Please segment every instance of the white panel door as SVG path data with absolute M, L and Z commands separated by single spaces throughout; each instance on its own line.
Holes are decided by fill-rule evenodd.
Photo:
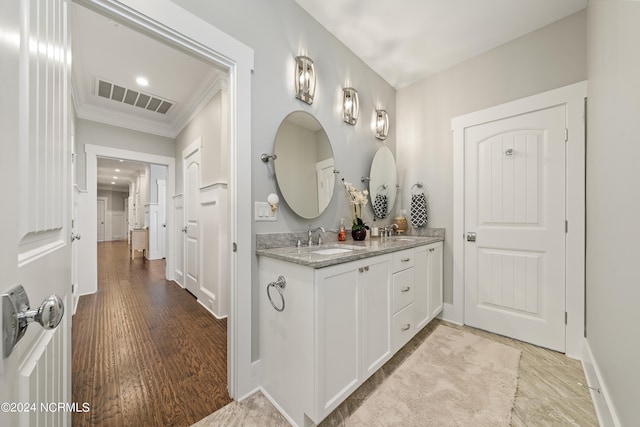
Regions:
M 193 294 L 197 297 L 199 294 L 200 282 L 200 221 L 199 217 L 200 211 L 200 202 L 199 198 L 200 190 L 200 153 L 199 144 L 197 144 L 197 148 L 184 157 L 184 187 L 185 200 L 184 207 L 185 226 L 184 265 L 184 274 L 185 287 Z
M 559 351 L 565 351 L 565 127 L 566 107 L 562 105 L 505 118 L 497 117 L 492 121 L 465 129 L 465 233 L 476 233 L 476 241 L 471 241 L 468 236 L 465 243 L 465 322 L 469 325 Z
M 166 180 L 157 180 L 158 192 L 158 220 L 159 226 L 158 230 L 159 252 L 159 257 L 165 260 L 166 254 L 166 207 L 167 203 L 166 198 Z
M 105 241 L 105 230 L 106 208 L 106 199 L 98 198 L 97 201 L 97 242 L 101 242 Z
M 0 413 L 0 426 L 70 425 L 70 410 L 58 410 L 57 403 L 70 402 L 71 258 L 71 165 L 67 114 L 69 97 L 70 51 L 68 24 L 68 3 L 63 0 L 22 0 L 3 2 L 0 17 L 0 75 L 0 132 L 3 141 L 0 159 L 0 179 L 5 183 L 2 200 L 12 209 L 3 209 L 0 224 L 0 292 L 4 293 L 18 284 L 24 287 L 32 309 L 37 309 L 43 300 L 52 294 L 60 295 L 68 312 L 56 329 L 45 330 L 36 323 L 29 325 L 24 336 L 10 354 L 0 362 L 0 402 L 5 402 Z

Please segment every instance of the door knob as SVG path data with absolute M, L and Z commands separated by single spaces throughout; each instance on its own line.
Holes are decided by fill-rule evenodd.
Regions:
M 474 232 L 468 232 L 466 238 L 467 241 L 470 242 L 475 242 L 476 240 L 476 233 Z
M 64 305 L 62 299 L 56 295 L 50 295 L 36 310 L 30 310 L 29 299 L 23 286 L 19 285 L 2 295 L 3 313 L 3 329 L 4 351 L 4 358 L 8 357 L 18 342 L 24 335 L 29 324 L 35 322 L 39 323 L 44 329 L 53 329 L 58 326 L 64 314 Z
M 183 233 L 187 233 L 187 227 L 186 226 L 181 229 Z
M 79 234 L 71 233 L 71 240 L 72 242 L 76 240 L 80 240 L 81 239 L 81 235 Z

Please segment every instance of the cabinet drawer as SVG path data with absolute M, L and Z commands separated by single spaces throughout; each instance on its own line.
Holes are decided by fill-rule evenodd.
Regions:
M 407 343 L 415 334 L 414 313 L 414 304 L 410 304 L 393 316 L 391 336 L 392 334 L 392 343 L 394 351 L 395 352 Z
M 400 251 L 393 254 L 393 272 L 397 272 L 414 266 L 414 249 L 408 249 L 406 250 Z
M 394 274 L 393 275 L 393 313 L 395 313 L 414 301 L 415 277 L 413 267 Z

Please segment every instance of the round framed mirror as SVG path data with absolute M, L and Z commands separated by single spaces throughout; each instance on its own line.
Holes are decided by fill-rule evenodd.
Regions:
M 333 151 L 328 137 L 322 126 L 314 116 L 304 111 L 296 111 L 291 113 L 282 121 L 277 132 L 274 147 L 274 153 L 277 157 L 274 161 L 276 179 L 281 193 L 289 207 L 299 216 L 309 219 L 318 217 L 326 208 L 332 199 L 335 181 Z
M 393 208 L 395 203 L 397 191 L 397 172 L 395 160 L 392 151 L 386 146 L 381 146 L 377 151 L 373 159 L 370 172 L 369 191 L 374 215 L 378 218 L 385 218 L 389 215 Z

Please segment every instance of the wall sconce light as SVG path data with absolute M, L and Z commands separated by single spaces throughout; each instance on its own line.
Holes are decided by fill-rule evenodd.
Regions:
M 389 120 L 387 112 L 384 110 L 376 110 L 375 135 L 376 139 L 384 140 L 387 138 L 389 129 Z
M 359 103 L 357 91 L 351 87 L 343 88 L 343 121 L 351 125 L 355 125 L 357 122 L 359 114 Z
M 274 193 L 270 193 L 267 198 L 267 202 L 269 203 L 272 213 L 275 213 L 278 207 L 279 199 L 279 197 Z
M 308 104 L 312 104 L 315 92 L 316 82 L 316 77 L 313 62 L 314 61 L 305 56 L 296 56 L 295 82 L 296 98 Z

